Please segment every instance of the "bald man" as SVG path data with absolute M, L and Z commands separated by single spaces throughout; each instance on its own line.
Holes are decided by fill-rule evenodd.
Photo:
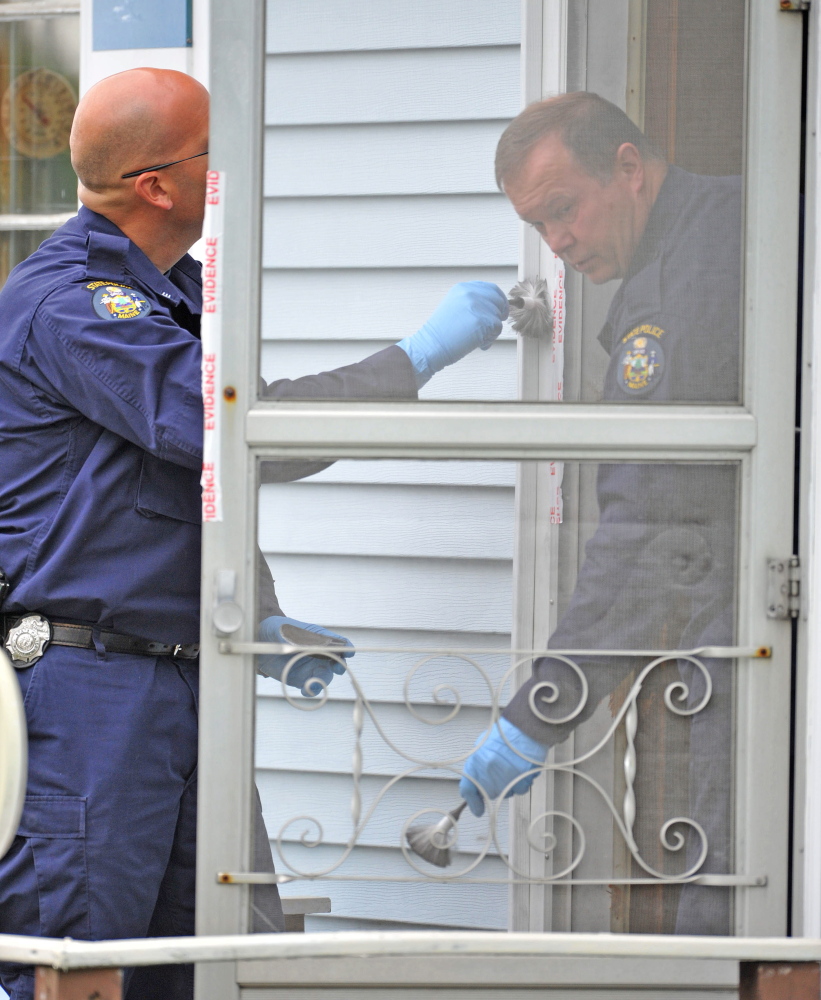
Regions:
M 200 267 L 186 252 L 202 233 L 208 142 L 208 94 L 195 80 L 176 72 L 142 69 L 115 75 L 91 88 L 78 107 L 71 138 L 72 161 L 79 178 L 80 212 L 13 272 L 0 296 L 0 564 L 8 580 L 0 617 L 3 641 L 17 669 L 26 704 L 30 759 L 28 794 L 18 837 L 0 864 L 0 931 L 86 939 L 193 934 L 196 794 L 202 419 L 199 327 L 202 301 Z M 497 337 L 508 306 L 498 287 L 478 282 L 455 287 L 421 330 L 354 366 L 266 387 L 269 396 L 411 398 L 436 371 Z M 191 968 L 170 966 L 137 971 L 126 983 L 128 1000 L 193 996 Z M 282 929 L 282 913 L 275 887 L 256 887 L 255 930 Z M 32 969 L 0 965 L 0 981 L 14 1000 L 32 1000 Z M 268 840 L 258 809 L 255 867 L 272 869 Z M 284 621 L 266 566 L 267 623 Z

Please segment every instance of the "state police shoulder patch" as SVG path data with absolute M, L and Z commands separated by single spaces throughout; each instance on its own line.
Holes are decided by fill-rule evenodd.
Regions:
M 129 286 L 117 285 L 99 281 L 88 284 L 87 288 L 93 292 L 92 299 L 92 305 L 96 314 L 102 318 L 111 320 L 134 319 L 148 314 L 153 310 L 150 301 L 144 296 Z
M 631 394 L 642 392 L 656 385 L 661 378 L 664 371 L 665 361 L 661 340 L 665 330 L 650 324 L 643 324 L 634 328 L 622 339 L 617 370 L 617 378 L 622 389 Z

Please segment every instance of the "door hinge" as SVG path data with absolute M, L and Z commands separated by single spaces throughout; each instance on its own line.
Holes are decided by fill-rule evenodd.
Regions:
M 787 12 L 791 11 L 796 12 L 807 11 L 810 7 L 811 0 L 778 0 L 780 10 Z
M 796 555 L 787 558 L 775 559 L 768 559 L 767 617 L 773 619 L 788 619 L 798 617 L 800 611 L 801 581 L 800 560 Z

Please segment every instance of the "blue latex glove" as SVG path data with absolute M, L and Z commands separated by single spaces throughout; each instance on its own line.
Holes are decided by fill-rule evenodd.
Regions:
M 316 654 L 306 654 L 293 662 L 286 681 L 287 685 L 300 688 L 304 697 L 315 697 L 323 691 L 321 680 L 327 687 L 335 674 L 342 675 L 346 668 L 334 660 Z M 334 654 L 346 658 L 353 657 L 355 651 L 350 641 L 336 633 L 317 625 L 282 616 L 269 616 L 259 625 L 259 640 L 265 642 L 289 643 L 288 639 L 284 638 L 280 630 L 283 624 L 306 630 L 319 636 L 332 637 L 345 643 L 347 647 L 331 647 Z M 286 667 L 296 654 L 265 654 L 257 657 L 257 673 L 280 680 Z
M 403 339 L 397 345 L 407 353 L 416 372 L 418 387 L 424 385 L 435 373 L 459 360 L 478 347 L 486 351 L 501 332 L 503 321 L 508 317 L 508 299 L 498 286 L 489 282 L 473 281 L 458 284 L 452 287 L 423 327 L 414 334 Z
M 544 762 L 547 750 L 545 746 L 532 739 L 507 720 L 500 717 L 487 739 L 483 733 L 477 741 L 486 740 L 466 761 L 463 769 L 485 792 L 489 799 L 495 799 L 518 775 L 533 771 L 510 788 L 504 797 L 522 794 L 528 791 L 538 772 L 533 770 L 539 765 L 531 761 Z M 479 787 L 466 777 L 460 780 L 459 790 L 474 815 L 480 816 L 484 813 L 485 803 Z M 507 744 L 501 733 L 500 729 L 506 738 Z

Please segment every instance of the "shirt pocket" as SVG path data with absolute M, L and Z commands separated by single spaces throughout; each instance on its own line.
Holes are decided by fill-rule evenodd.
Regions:
M 136 509 L 141 515 L 148 517 L 161 516 L 194 524 L 201 524 L 201 500 L 200 471 L 162 460 L 150 454 L 144 453 L 137 494 Z
M 90 937 L 90 917 L 86 841 L 86 799 L 80 796 L 52 795 L 44 796 L 34 795 L 26 797 L 18 835 L 26 839 L 32 854 L 38 891 L 40 918 L 40 934 L 49 937 Z

